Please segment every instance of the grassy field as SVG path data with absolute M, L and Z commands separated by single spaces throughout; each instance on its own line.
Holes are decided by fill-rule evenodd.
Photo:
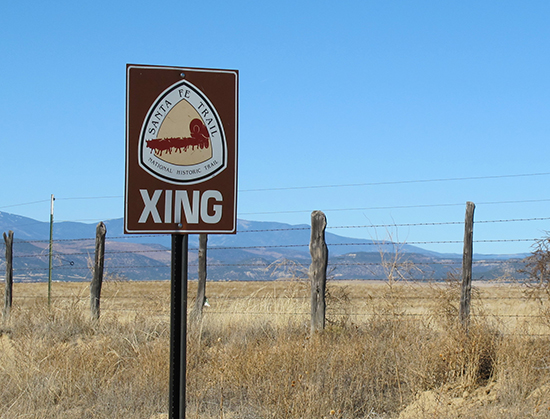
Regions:
M 313 418 L 550 418 L 550 318 L 536 299 L 526 299 L 523 287 L 506 284 L 474 284 L 472 321 L 468 333 L 457 324 L 458 287 L 450 285 L 357 281 L 328 283 L 327 328 L 323 333 L 311 336 L 309 330 L 309 285 L 303 282 L 277 281 L 269 282 L 208 282 L 207 295 L 211 306 L 205 308 L 202 322 L 189 325 L 188 342 L 187 417 L 200 419 Z M 51 308 L 47 307 L 47 284 L 15 283 L 12 317 L 3 324 L 0 345 L 0 419 L 9 418 L 166 418 L 168 401 L 169 317 L 170 287 L 168 282 L 105 282 L 103 287 L 100 322 L 89 319 L 89 288 L 87 283 L 53 283 Z M 196 290 L 196 282 L 189 283 L 189 308 Z

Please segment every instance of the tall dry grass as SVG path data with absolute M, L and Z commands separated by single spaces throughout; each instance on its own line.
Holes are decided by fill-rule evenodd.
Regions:
M 49 309 L 45 301 L 38 301 L 25 308 L 14 309 L 9 323 L 4 325 L 0 349 L 0 418 L 144 418 L 166 410 L 168 342 L 169 324 L 137 316 L 130 321 L 121 322 L 114 316 L 107 316 L 96 322 L 90 320 L 83 304 L 77 300 L 66 304 L 55 304 Z
M 229 283 L 209 284 L 207 290 L 212 306 L 206 310 L 202 322 L 189 325 L 188 342 L 187 417 L 200 419 L 323 418 L 397 418 L 406 407 L 416 404 L 423 394 L 437 394 L 436 400 L 462 400 L 460 407 L 417 410 L 413 417 L 448 418 L 461 417 L 550 417 L 545 400 L 550 398 L 550 338 L 542 336 L 525 336 L 520 332 L 504 335 L 489 317 L 475 318 L 467 332 L 456 323 L 453 288 L 425 288 L 423 292 L 433 292 L 434 298 L 423 308 L 414 305 L 412 286 L 380 284 L 359 290 L 355 285 L 329 285 L 329 323 L 324 333 L 309 336 L 307 286 L 298 282 L 264 284 Z M 0 418 L 152 418 L 168 411 L 169 323 L 166 301 L 167 284 L 106 283 L 102 317 L 98 323 L 89 319 L 86 285 L 56 298 L 49 309 L 44 298 L 15 300 L 10 321 L 3 325 L 0 343 Z M 360 296 L 369 313 L 358 315 L 359 306 L 350 309 L 351 295 Z M 137 297 L 120 299 L 121 294 Z M 121 311 L 124 304 L 131 311 Z

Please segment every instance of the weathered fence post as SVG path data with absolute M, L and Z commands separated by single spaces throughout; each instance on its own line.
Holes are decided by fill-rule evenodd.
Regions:
M 3 318 L 6 322 L 9 318 L 12 305 L 12 298 L 13 276 L 13 241 L 14 233 L 10 230 L 7 236 L 4 231 L 3 236 L 5 243 L 6 274 L 5 279 L 5 301 L 4 303 Z
M 90 288 L 91 298 L 90 305 L 91 303 L 91 315 L 92 319 L 99 319 L 100 313 L 100 297 L 103 278 L 105 245 L 106 227 L 104 223 L 100 221 L 96 228 L 96 233 L 95 254 L 93 274 L 92 280 Z
M 206 301 L 205 288 L 206 290 L 207 266 L 207 242 L 208 238 L 207 234 L 200 234 L 199 237 L 198 266 L 198 283 L 197 294 L 194 307 L 191 315 L 192 321 L 201 321 L 203 309 Z
M 462 280 L 460 306 L 459 317 L 463 326 L 468 327 L 469 322 L 471 299 L 472 264 L 473 256 L 473 239 L 474 211 L 475 207 L 474 203 L 468 201 L 466 205 L 465 225 L 462 270 Z
M 309 246 L 312 261 L 309 270 L 309 275 L 311 283 L 311 333 L 322 330 L 325 328 L 325 302 L 326 278 L 328 259 L 328 249 L 325 240 L 326 217 L 324 213 L 320 211 L 314 211 L 311 215 L 311 238 Z

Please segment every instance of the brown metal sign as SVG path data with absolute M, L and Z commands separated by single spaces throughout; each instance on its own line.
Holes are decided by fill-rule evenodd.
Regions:
M 238 71 L 132 65 L 127 66 L 125 219 L 125 233 L 236 233 L 238 96 Z

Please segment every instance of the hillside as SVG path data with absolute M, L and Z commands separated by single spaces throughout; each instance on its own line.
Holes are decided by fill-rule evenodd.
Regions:
M 290 276 L 305 277 L 310 261 L 308 246 L 310 233 L 309 225 L 290 225 L 282 223 L 239 220 L 237 235 L 210 235 L 208 241 L 208 275 L 210 280 L 267 280 Z M 409 279 L 442 280 L 459 275 L 461 267 L 461 256 L 436 253 L 412 245 L 387 243 L 381 244 L 370 240 L 345 237 L 327 231 L 326 238 L 329 248 L 329 275 L 335 279 L 384 279 L 393 266 L 395 275 Z M 105 220 L 107 228 L 106 273 L 111 278 L 138 280 L 169 279 L 170 235 L 123 235 L 123 219 Z M 49 224 L 17 215 L 0 212 L 0 231 L 13 230 L 15 235 L 14 256 L 14 274 L 18 281 L 41 281 L 47 279 L 48 269 Z M 54 223 L 53 280 L 89 280 L 91 276 L 89 267 L 94 251 L 95 224 L 72 222 Z M 484 255 L 477 258 L 474 268 L 474 279 L 490 279 L 517 276 L 516 272 L 521 263 L 522 255 L 502 257 L 494 255 Z M 189 235 L 189 274 L 191 279 L 196 278 L 198 235 Z M 4 251 L 0 257 L 0 269 L 4 269 Z

